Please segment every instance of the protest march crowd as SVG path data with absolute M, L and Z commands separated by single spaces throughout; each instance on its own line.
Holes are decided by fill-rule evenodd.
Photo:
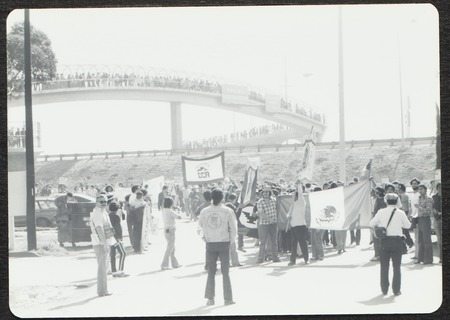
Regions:
M 113 186 L 78 186 L 72 191 L 86 194 L 96 198 L 96 206 L 91 215 L 92 242 L 98 263 L 97 292 L 99 296 L 109 295 L 107 288 L 108 269 L 113 277 L 126 277 L 124 266 L 126 251 L 123 246 L 123 232 L 120 221 L 126 220 L 130 242 L 134 251 L 139 254 L 144 253 L 151 241 L 151 235 L 157 234 L 158 220 L 162 219 L 167 248 L 161 263 L 161 270 L 182 267 L 175 256 L 176 220 L 182 217 L 198 224 L 197 233 L 206 242 L 206 259 L 204 268 L 209 272 L 205 293 L 208 305 L 214 305 L 214 278 L 217 267 L 217 260 L 221 260 L 221 269 L 224 280 L 225 305 L 234 303 L 228 271 L 230 267 L 240 267 L 239 251 L 245 252 L 244 237 L 254 238 L 254 246 L 260 246 L 254 264 L 269 262 L 280 263 L 279 254 L 289 254 L 289 266 L 295 265 L 300 257 L 306 266 L 313 261 L 318 263 L 326 258 L 324 249 L 335 250 L 341 255 L 348 249 L 360 245 L 361 232 L 369 232 L 374 255 L 371 261 L 380 263 L 381 273 L 380 285 L 383 294 L 387 294 L 389 286 L 388 274 L 389 264 L 392 258 L 394 271 L 392 286 L 394 295 L 401 294 L 400 268 L 402 256 L 415 245 L 413 258 L 416 264 L 433 265 L 432 231 L 436 233 L 439 259 L 440 264 L 442 260 L 441 183 L 432 181 L 427 185 L 414 178 L 408 183 L 413 192 L 407 192 L 407 184 L 397 181 L 376 185 L 371 177 L 371 213 L 370 229 L 363 229 L 353 222 L 346 230 L 325 230 L 311 228 L 311 207 L 308 199 L 312 194 L 347 186 L 365 183 L 357 178 L 346 184 L 341 181 L 328 181 L 320 185 L 299 180 L 289 184 L 283 179 L 256 184 L 254 203 L 242 205 L 243 194 L 247 187 L 242 180 L 238 184 L 228 178 L 222 181 L 200 185 L 165 184 L 157 196 L 149 193 L 148 186 L 133 185 L 122 201 L 117 197 Z M 288 208 L 281 213 L 276 199 L 283 196 L 293 199 Z M 69 191 L 67 201 L 71 201 L 73 195 Z M 158 216 L 152 203 L 157 202 Z M 116 265 L 116 252 L 120 262 Z M 346 239 L 349 232 L 350 242 Z

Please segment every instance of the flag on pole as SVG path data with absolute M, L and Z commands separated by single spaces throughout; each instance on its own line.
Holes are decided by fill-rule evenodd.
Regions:
M 241 190 L 240 207 L 242 208 L 250 204 L 253 205 L 256 203 L 256 196 L 257 174 L 257 169 L 251 166 L 249 166 L 246 171 L 246 173 L 244 179 L 244 183 L 242 191 Z
M 318 192 L 313 192 L 309 194 L 309 199 L 311 219 L 310 227 L 315 229 L 334 230 L 348 230 L 355 221 L 359 219 L 359 226 L 362 228 L 368 227 L 371 219 L 371 200 L 370 196 L 371 186 L 371 179 L 364 182 Z
M 366 166 L 361 169 L 361 175 L 364 176 L 366 175 L 369 176 L 371 171 L 372 159 L 370 159 L 370 160 L 367 164 Z
M 204 158 L 199 159 L 182 156 L 182 167 L 184 182 L 186 184 L 201 184 L 219 181 L 223 180 L 225 177 L 225 172 L 224 151 L 218 154 L 210 157 Z
M 306 179 L 310 181 L 312 181 L 313 170 L 315 158 L 315 146 L 314 142 L 310 139 L 308 139 L 305 143 L 305 148 L 300 174 L 300 179 Z

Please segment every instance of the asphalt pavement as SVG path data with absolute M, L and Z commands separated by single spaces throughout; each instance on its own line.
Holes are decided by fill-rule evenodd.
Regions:
M 402 262 L 402 295 L 394 296 L 391 289 L 386 297 L 381 294 L 379 283 L 379 263 L 370 261 L 373 255 L 373 249 L 369 242 L 369 230 L 362 230 L 361 244 L 348 246 L 345 253 L 339 255 L 335 249 L 327 247 L 324 261 L 314 261 L 306 266 L 300 257 L 295 266 L 288 266 L 289 254 L 280 254 L 281 262 L 276 263 L 269 261 L 262 264 L 256 263 L 259 248 L 254 246 L 254 238 L 245 238 L 245 253 L 238 251 L 240 261 L 244 266 L 230 268 L 233 296 L 236 304 L 225 306 L 223 302 L 222 278 L 219 270 L 216 276 L 216 305 L 207 307 L 204 295 L 207 274 L 204 268 L 205 251 L 203 242 L 197 234 L 197 224 L 185 218 L 177 222 L 176 245 L 176 256 L 182 267 L 163 271 L 160 267 L 166 245 L 162 230 L 151 236 L 151 245 L 141 254 L 132 253 L 128 238 L 125 239 L 128 255 L 125 262 L 125 272 L 131 276 L 124 278 L 114 278 L 108 275 L 108 290 L 114 294 L 106 297 L 96 297 L 96 261 L 93 249 L 86 244 L 80 244 L 76 249 L 68 248 L 69 254 L 60 256 L 21 257 L 9 256 L 10 309 L 15 315 L 21 317 L 101 317 L 136 316 L 183 316 L 268 315 L 349 314 L 431 313 L 440 307 L 442 299 L 442 268 L 436 256 L 434 265 L 417 265 L 413 263 L 414 249 L 404 256 Z

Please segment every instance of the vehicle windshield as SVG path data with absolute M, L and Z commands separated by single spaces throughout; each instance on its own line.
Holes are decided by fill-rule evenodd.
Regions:
M 55 206 L 54 202 L 45 200 L 40 200 L 42 201 L 38 201 L 41 208 L 42 209 L 56 209 L 56 204 Z

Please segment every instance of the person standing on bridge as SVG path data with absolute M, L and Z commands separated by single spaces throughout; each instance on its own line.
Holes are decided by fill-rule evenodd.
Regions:
M 232 293 L 231 283 L 229 275 L 229 259 L 230 242 L 235 240 L 237 232 L 236 220 L 233 211 L 229 208 L 222 204 L 223 196 L 223 190 L 216 188 L 211 193 L 213 204 L 202 210 L 199 217 L 199 227 L 202 231 L 203 237 L 206 243 L 206 253 L 208 268 L 208 275 L 205 292 L 205 296 L 208 300 L 206 305 L 214 305 L 215 289 L 215 277 L 217 266 L 217 260 L 220 259 L 221 265 L 221 270 L 223 278 L 223 290 L 225 305 L 234 304 Z

